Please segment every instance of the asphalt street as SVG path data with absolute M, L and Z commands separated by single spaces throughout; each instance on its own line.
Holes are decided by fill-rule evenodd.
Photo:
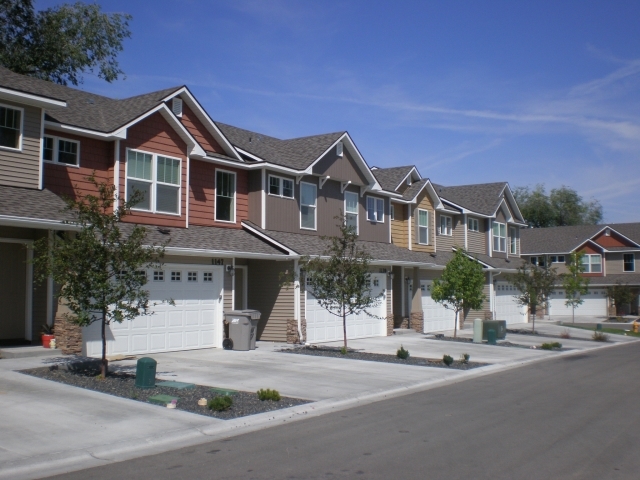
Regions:
M 427 391 L 207 444 L 54 477 L 62 479 L 164 479 L 187 478 L 235 479 L 381 478 L 481 479 L 640 479 L 640 344 L 635 343 L 555 359 Z

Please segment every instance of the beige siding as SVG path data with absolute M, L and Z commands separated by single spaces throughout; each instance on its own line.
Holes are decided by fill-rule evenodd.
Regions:
M 483 294 L 485 295 L 485 299 L 481 310 L 470 310 L 464 321 L 472 321 L 476 318 L 484 319 L 487 318 L 491 318 L 490 299 L 490 291 L 489 276 L 490 275 L 486 274 L 485 279 L 485 284 L 483 290 Z
M 606 271 L 606 275 L 617 274 L 635 273 L 640 271 L 639 265 L 637 265 L 640 258 L 640 253 L 634 253 L 635 261 L 635 272 L 624 272 L 624 253 L 605 253 Z
M 6 185 L 27 188 L 40 188 L 40 170 L 41 160 L 40 156 L 41 138 L 41 109 L 29 106 L 23 106 L 16 103 L 0 99 L 0 104 L 10 107 L 18 107 L 23 109 L 22 120 L 23 124 L 22 139 L 22 149 L 18 151 L 0 148 L 0 185 Z
M 411 207 L 412 209 L 412 250 L 427 252 L 434 252 L 436 248 L 435 244 L 436 226 L 436 218 L 433 203 L 425 188 L 419 196 L 417 205 Z M 426 245 L 419 243 L 418 210 L 418 209 L 427 210 L 429 214 L 428 244 Z
M 262 313 L 258 328 L 258 340 L 286 342 L 287 321 L 294 318 L 294 299 L 295 291 L 293 286 L 287 287 L 281 285 L 280 273 L 287 271 L 292 272 L 294 262 L 278 262 L 262 260 L 251 260 L 247 262 L 249 271 L 248 280 L 248 308 L 258 310 Z
M 392 244 L 405 248 L 408 248 L 408 237 L 407 214 L 408 206 L 404 204 L 394 203 L 395 215 L 395 220 L 391 220 L 391 232 Z
M 488 254 L 487 241 L 487 220 L 482 218 L 477 218 L 479 231 L 467 231 L 467 248 L 469 252 L 481 254 Z M 474 217 L 467 217 L 470 218 L 476 218 Z
M 438 251 L 451 251 L 454 246 L 464 246 L 464 227 L 462 217 L 454 215 L 450 215 L 442 214 L 438 212 L 436 216 L 436 223 L 435 227 L 436 235 L 436 247 Z M 452 236 L 442 235 L 439 233 L 440 219 L 443 216 L 448 216 L 452 218 Z

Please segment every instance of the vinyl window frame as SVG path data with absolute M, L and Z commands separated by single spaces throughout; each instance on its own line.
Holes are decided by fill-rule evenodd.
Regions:
M 429 245 L 429 210 L 423 209 L 418 208 L 416 215 L 417 216 L 416 221 L 418 228 L 417 243 L 421 245 Z M 424 212 L 426 215 L 426 221 L 427 219 L 426 225 L 422 225 L 420 221 L 420 212 Z M 421 234 L 424 228 L 426 238 L 426 242 L 421 242 Z
M 4 146 L 0 145 L 0 150 L 4 150 L 16 152 L 23 152 L 24 127 L 24 108 L 17 106 L 0 103 L 0 107 L 20 112 L 19 130 L 18 147 L 12 147 Z
M 623 256 L 623 272 L 628 273 L 636 272 L 635 271 L 635 254 L 633 253 L 624 253 Z M 631 269 L 627 269 L 627 265 L 631 264 Z M 629 256 L 630 257 L 630 261 L 628 261 Z
M 546 266 L 546 257 L 544 256 L 532 256 L 529 260 L 531 264 L 536 266 L 545 268 Z
M 551 255 L 549 258 L 549 263 L 565 263 L 566 261 L 566 256 L 564 255 Z
M 469 217 L 468 219 L 468 223 L 467 228 L 468 226 L 468 231 L 475 232 L 479 232 L 479 220 L 476 218 Z
M 603 273 L 602 260 L 602 254 L 585 254 L 582 258 L 583 273 Z M 593 271 L 593 265 L 599 265 L 599 271 Z M 600 260 L 597 262 L 592 261 L 596 258 Z
M 294 200 L 295 198 L 295 183 L 293 179 L 288 178 L 276 175 L 269 174 L 268 177 L 267 194 L 272 196 L 285 199 Z M 278 179 L 278 194 L 271 193 L 271 178 Z M 291 183 L 291 196 L 284 196 L 284 182 L 286 181 Z
M 46 163 L 54 164 L 63 166 L 67 167 L 80 168 L 80 160 L 81 142 L 77 140 L 73 140 L 68 138 L 46 134 L 43 136 L 42 155 L 42 161 Z M 59 161 L 59 142 L 61 141 L 75 143 L 77 146 L 77 164 L 71 164 Z M 45 146 L 46 139 L 51 139 L 53 142 L 52 160 L 47 160 L 44 158 Z
M 495 252 L 506 253 L 507 249 L 507 227 L 506 223 L 494 221 L 492 227 L 492 250 Z M 496 236 L 496 228 L 498 233 Z
M 384 210 L 384 198 L 377 197 L 373 196 L 366 196 L 366 215 L 367 221 L 375 223 L 379 223 L 383 224 L 385 215 Z M 369 217 L 369 204 L 370 200 L 373 201 L 373 211 L 374 217 L 373 219 Z M 380 203 L 383 209 L 379 210 Z M 378 216 L 379 212 L 381 217 L 379 220 Z
M 355 216 L 355 224 L 356 222 L 355 228 L 356 234 L 359 234 L 359 198 L 358 193 L 345 190 L 344 195 L 344 204 L 345 224 L 347 215 Z M 349 211 L 347 209 L 347 196 L 351 196 L 355 197 L 356 203 L 355 201 L 356 207 L 355 212 Z
M 300 181 L 300 206 L 299 211 L 300 219 L 300 229 L 307 230 L 317 231 L 317 217 L 318 201 L 317 203 L 318 195 L 318 187 L 316 184 Z M 302 227 L 302 207 L 313 208 L 314 210 L 314 227 Z M 315 193 L 314 198 L 314 204 L 303 204 L 303 196 L 302 191 L 303 185 L 307 185 L 313 188 Z
M 215 190 L 214 221 L 216 222 L 234 224 L 236 223 L 237 215 L 236 208 L 237 210 L 237 173 L 226 169 L 216 168 L 215 171 L 215 182 L 214 184 Z M 230 212 L 231 220 L 218 219 L 218 204 L 219 206 L 218 197 L 218 173 L 223 173 L 228 174 L 233 176 L 233 191 L 232 204 Z M 229 198 L 228 196 L 223 198 Z
M 439 234 L 442 236 L 453 236 L 453 217 L 446 215 L 441 215 L 439 225 Z M 444 229 L 442 228 L 444 224 Z

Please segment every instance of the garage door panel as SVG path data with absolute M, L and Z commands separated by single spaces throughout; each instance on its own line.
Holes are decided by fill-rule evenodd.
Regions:
M 200 332 L 196 330 L 197 331 L 191 331 L 185 332 L 184 336 L 185 342 L 185 346 L 190 347 L 194 347 L 198 345 L 199 344 L 200 336 Z
M 131 321 L 131 328 L 132 330 L 141 329 L 147 329 L 149 326 L 149 317 L 147 316 L 141 316 Z
M 167 349 L 166 342 L 166 333 L 161 333 L 159 334 L 149 334 L 150 342 L 150 351 L 159 351 Z
M 191 326 L 198 325 L 199 323 L 200 312 L 198 311 L 188 311 L 186 312 L 185 313 L 185 322 L 186 326 Z
M 606 289 L 602 288 L 589 289 L 588 293 L 582 297 L 583 303 L 575 309 L 575 316 L 607 316 L 607 304 Z M 566 299 L 566 294 L 564 290 L 555 290 L 550 297 L 550 315 L 555 316 L 572 316 L 572 308 L 565 305 Z
M 434 301 L 431 296 L 432 281 L 421 281 L 423 317 L 423 330 L 425 333 L 449 330 L 453 330 L 455 326 L 455 312 Z
M 212 329 L 213 330 L 203 331 L 201 333 L 201 341 L 203 346 L 213 346 L 214 344 L 214 330 Z
M 114 340 L 112 344 L 112 349 L 109 349 L 109 354 L 127 354 L 130 350 L 130 342 L 129 344 L 130 337 L 121 335 L 114 335 Z
M 168 348 L 171 349 L 177 349 L 182 348 L 184 344 L 183 339 L 183 332 L 169 332 L 167 336 L 168 336 Z
M 498 282 L 495 284 L 494 307 L 497 320 L 505 320 L 507 324 L 522 323 L 527 323 L 526 307 L 519 305 L 516 296 L 520 294 L 520 291 L 513 285 L 506 282 Z
M 201 311 L 202 317 L 202 325 L 213 325 L 215 321 L 215 311 L 213 310 L 203 310 Z
M 174 311 L 168 312 L 169 321 L 168 322 L 168 327 L 170 328 L 181 327 L 183 326 L 183 311 L 179 310 L 180 311 Z
M 150 328 L 165 328 L 166 326 L 166 312 L 157 312 L 159 313 L 155 313 L 150 316 Z
M 148 340 L 148 336 L 146 335 L 133 335 L 131 338 L 132 352 L 136 353 L 141 352 L 145 352 L 149 350 Z

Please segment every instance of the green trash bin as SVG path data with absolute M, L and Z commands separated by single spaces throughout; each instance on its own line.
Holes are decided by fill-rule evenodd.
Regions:
M 153 358 L 147 357 L 142 357 L 137 362 L 135 386 L 138 388 L 155 388 L 155 381 L 157 362 Z
M 487 343 L 490 345 L 496 345 L 496 330 L 492 329 L 488 329 L 487 334 Z

